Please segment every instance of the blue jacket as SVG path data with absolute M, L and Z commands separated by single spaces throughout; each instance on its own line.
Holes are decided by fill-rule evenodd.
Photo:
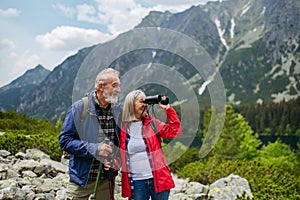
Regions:
M 87 94 L 89 103 L 86 116 L 84 120 L 80 126 L 80 121 L 81 115 L 83 108 L 83 100 L 79 100 L 73 104 L 69 109 L 66 115 L 62 129 L 60 133 L 59 139 L 59 143 L 62 150 L 70 153 L 69 168 L 69 176 L 71 180 L 83 188 L 85 186 L 88 180 L 89 173 L 91 166 L 93 158 L 97 156 L 99 144 L 97 142 L 100 125 L 98 121 L 95 107 L 95 103 L 94 99 L 93 92 Z M 119 137 L 120 129 L 116 120 L 118 120 L 121 111 L 121 107 L 120 103 L 115 103 L 113 109 L 114 120 L 115 118 L 114 124 L 118 140 L 119 142 Z

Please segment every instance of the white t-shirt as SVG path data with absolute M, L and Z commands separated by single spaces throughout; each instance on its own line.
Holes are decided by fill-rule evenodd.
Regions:
M 129 142 L 128 143 L 128 148 L 129 160 L 130 172 L 132 175 L 132 179 L 135 180 L 139 180 L 148 179 L 153 177 L 152 172 L 147 154 L 146 147 L 142 134 L 142 122 L 133 122 L 130 126 L 129 132 L 130 138 Z

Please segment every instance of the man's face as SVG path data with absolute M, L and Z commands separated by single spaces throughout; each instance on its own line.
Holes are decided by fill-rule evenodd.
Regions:
M 103 96 L 105 97 L 105 101 L 109 103 L 116 103 L 118 100 L 118 95 L 121 91 L 120 86 L 120 81 L 118 77 L 118 76 L 114 75 L 116 76 L 111 76 L 103 85 Z

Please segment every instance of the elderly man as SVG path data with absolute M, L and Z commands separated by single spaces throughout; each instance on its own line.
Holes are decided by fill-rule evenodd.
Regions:
M 90 92 L 82 99 L 76 102 L 69 108 L 59 137 L 59 143 L 62 149 L 70 154 L 69 167 L 69 173 L 70 181 L 67 190 L 67 199 L 88 199 L 88 198 L 108 200 L 113 199 L 114 178 L 110 176 L 112 160 L 109 160 L 118 148 L 114 148 L 119 146 L 119 135 L 118 118 L 122 109 L 118 101 L 118 95 L 120 92 L 120 85 L 119 72 L 111 68 L 108 68 L 101 71 L 97 76 L 95 82 L 95 91 Z M 104 141 L 109 141 L 110 143 Z

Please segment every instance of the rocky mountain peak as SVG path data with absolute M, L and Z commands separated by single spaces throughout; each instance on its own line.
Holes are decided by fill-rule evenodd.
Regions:
M 252 104 L 271 101 L 276 102 L 293 98 L 300 96 L 300 62 L 299 58 L 300 48 L 300 0 L 228 0 L 208 2 L 204 5 L 195 5 L 184 11 L 177 13 L 152 11 L 135 28 L 150 27 L 159 27 L 177 31 L 188 36 L 201 45 L 215 62 L 216 66 L 215 71 L 220 73 L 226 92 L 226 100 L 233 105 L 244 104 Z M 9 108 L 15 109 L 19 112 L 25 113 L 32 116 L 44 118 L 56 118 L 62 116 L 72 102 L 72 95 L 74 80 L 82 62 L 93 49 L 106 44 L 97 44 L 97 45 L 83 49 L 76 54 L 68 58 L 54 69 L 49 75 L 39 75 L 35 78 L 27 78 L 36 71 L 30 71 L 14 81 L 8 87 L 0 89 L 0 109 L 5 110 Z M 189 75 L 194 74 L 194 72 L 187 63 L 182 62 L 168 54 L 163 52 L 157 52 L 156 60 L 150 61 L 176 67 L 179 72 L 184 72 Z M 149 50 L 148 54 L 126 55 L 123 60 L 118 61 L 122 72 L 130 71 L 133 66 L 137 66 L 141 63 L 149 63 Z M 203 97 L 199 100 L 202 105 L 209 105 L 208 97 Z M 204 85 L 203 80 L 194 84 L 196 91 Z M 35 84 L 40 86 L 33 88 L 27 88 L 23 85 Z M 22 92 L 15 89 L 22 87 Z M 97 62 L 89 64 L 97 66 Z M 120 50 L 115 47 L 115 51 Z
M 39 64 L 35 68 L 27 70 L 24 74 L 7 85 L 1 88 L 0 87 L 0 92 L 3 92 L 10 89 L 13 89 L 25 87 L 31 85 L 37 85 L 41 83 L 41 82 L 52 72 Z

